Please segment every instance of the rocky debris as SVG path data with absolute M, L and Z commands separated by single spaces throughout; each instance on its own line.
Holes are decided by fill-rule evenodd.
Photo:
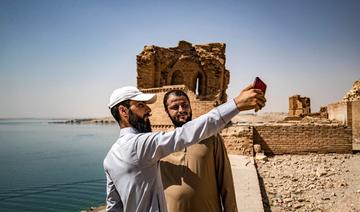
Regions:
M 338 121 L 333 121 L 326 118 L 316 117 L 306 116 L 300 120 L 300 123 L 310 123 L 327 124 L 338 123 Z
M 349 102 L 356 101 L 360 100 L 360 79 L 356 81 L 355 81 L 352 87 L 343 98 L 342 101 L 345 102 Z
M 256 153 L 260 153 L 261 151 L 261 145 L 259 144 L 254 144 L 254 152 Z
M 266 161 L 268 160 L 267 156 L 265 155 L 261 148 L 261 145 L 259 144 L 254 144 L 255 160 L 259 160 Z
M 268 160 L 268 158 L 264 153 L 260 152 L 261 153 L 256 153 L 255 156 L 255 160 L 259 160 L 266 161 Z
M 256 160 L 260 183 L 262 187 L 262 193 L 265 211 L 356 211 L 360 211 L 360 154 L 310 154 L 308 155 L 285 155 L 269 157 L 267 161 L 263 160 Z

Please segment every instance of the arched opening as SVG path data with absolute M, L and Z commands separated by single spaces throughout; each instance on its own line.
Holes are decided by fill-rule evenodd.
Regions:
M 195 80 L 195 83 L 194 90 L 197 96 L 204 96 L 206 93 L 205 88 L 206 90 L 206 84 L 205 84 L 206 82 L 204 74 L 202 72 L 198 72 L 197 76 Z
M 180 72 L 182 71 L 177 70 L 175 71 L 174 72 L 171 79 L 171 85 L 179 85 L 184 84 L 184 78 L 182 73 Z

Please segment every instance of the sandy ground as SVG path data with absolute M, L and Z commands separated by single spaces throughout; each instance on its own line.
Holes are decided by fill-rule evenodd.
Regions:
M 360 211 L 360 153 L 356 154 L 320 154 L 298 155 L 286 155 L 270 157 L 267 161 L 257 161 L 257 167 L 262 193 L 265 211 L 317 211 L 321 212 L 330 211 Z

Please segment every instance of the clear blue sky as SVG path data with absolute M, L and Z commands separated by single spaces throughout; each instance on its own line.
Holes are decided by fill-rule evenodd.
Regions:
M 226 67 L 230 72 L 231 78 L 227 92 L 229 97 L 234 97 L 240 89 L 252 82 L 255 76 L 259 76 L 268 84 L 266 112 L 288 112 L 288 97 L 297 94 L 310 97 L 313 111 L 318 111 L 320 106 L 339 101 L 350 88 L 353 82 L 360 77 L 360 0 L 286 0 L 182 1 L 133 1 L 45 0 L 0 0 L 0 118 L 27 117 L 70 118 L 110 116 L 107 106 L 109 96 L 113 89 L 127 85 L 136 85 L 136 55 L 140 53 L 145 45 L 156 45 L 164 47 L 176 47 L 179 40 L 186 40 L 194 44 L 203 44 L 211 42 L 226 42 Z

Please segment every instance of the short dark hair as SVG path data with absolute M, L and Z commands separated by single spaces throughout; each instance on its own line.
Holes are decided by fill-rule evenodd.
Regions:
M 130 100 L 126 100 L 124 101 L 119 103 L 111 108 L 111 113 L 114 118 L 117 122 L 119 125 L 121 122 L 121 118 L 120 114 L 118 110 L 119 106 L 122 105 L 128 109 L 130 108 Z
M 169 91 L 164 95 L 163 102 L 164 107 L 167 112 L 167 102 L 170 95 L 179 96 L 177 97 L 184 96 L 185 96 L 189 103 L 190 103 L 189 97 L 188 96 L 184 91 L 180 90 L 171 90 Z

